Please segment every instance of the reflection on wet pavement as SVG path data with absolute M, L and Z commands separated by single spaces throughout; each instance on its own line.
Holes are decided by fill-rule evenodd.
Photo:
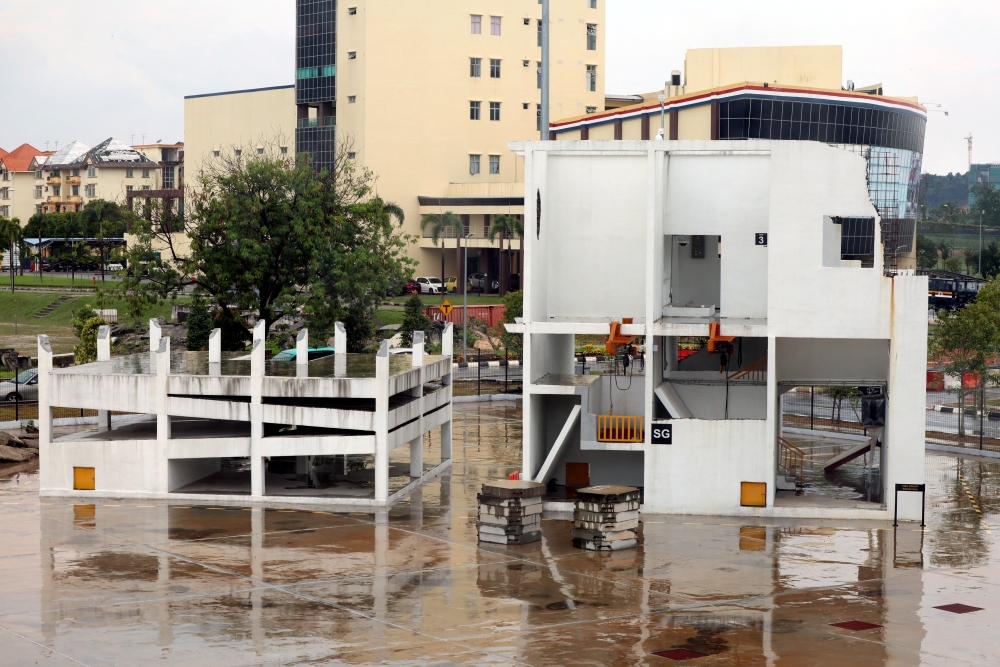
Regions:
M 456 665 L 994 665 L 1000 663 L 1000 644 L 994 638 L 1000 607 L 1000 557 L 995 532 L 1000 491 L 1000 463 L 933 455 L 927 457 L 928 527 L 905 524 L 895 531 L 887 523 L 804 520 L 749 521 L 730 517 L 644 516 L 636 550 L 600 554 L 572 548 L 568 520 L 549 516 L 542 521 L 543 541 L 519 547 L 481 546 L 476 543 L 476 494 L 484 480 L 501 478 L 520 467 L 520 415 L 512 403 L 456 405 L 454 466 L 451 472 L 382 514 L 303 510 L 274 504 L 254 509 L 134 501 L 38 499 L 37 472 L 27 467 L 0 469 L 0 664 L 7 665 Z M 938 607 L 956 603 L 983 609 L 957 614 Z M 859 631 L 833 626 L 849 621 L 878 626 Z

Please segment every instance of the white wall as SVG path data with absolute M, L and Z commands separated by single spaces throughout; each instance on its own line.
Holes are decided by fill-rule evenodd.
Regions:
M 776 372 L 778 381 L 798 381 L 822 383 L 826 381 L 886 381 L 889 377 L 890 340 L 877 340 L 830 338 L 776 338 Z

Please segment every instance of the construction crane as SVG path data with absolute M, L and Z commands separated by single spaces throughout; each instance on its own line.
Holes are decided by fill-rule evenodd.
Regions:
M 973 136 L 971 131 L 968 136 L 963 138 L 967 141 L 968 151 L 968 168 L 971 173 L 971 158 L 973 142 Z

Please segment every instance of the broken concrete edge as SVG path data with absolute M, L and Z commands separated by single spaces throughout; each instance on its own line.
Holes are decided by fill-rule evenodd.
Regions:
M 518 394 L 497 394 L 493 395 L 473 396 L 452 396 L 452 403 L 472 403 L 481 402 L 504 401 L 513 401 L 520 400 L 524 397 Z

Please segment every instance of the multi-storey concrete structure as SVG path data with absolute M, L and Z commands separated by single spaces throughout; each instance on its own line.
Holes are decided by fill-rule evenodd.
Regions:
M 470 238 L 470 271 L 499 275 L 500 243 L 485 240 L 493 215 L 523 215 L 523 164 L 507 151 L 505 141 L 536 138 L 540 131 L 540 4 L 535 0 L 480 0 L 472 4 L 450 0 L 420 4 L 392 4 L 361 0 L 335 3 L 331 0 L 297 0 L 296 87 L 185 98 L 185 137 L 188 161 L 192 167 L 235 147 L 245 150 L 261 141 L 287 146 L 294 138 L 298 152 L 310 153 L 317 167 L 330 166 L 335 143 L 343 143 L 352 158 L 378 176 L 378 194 L 404 208 L 405 231 L 419 236 L 421 214 L 450 211 L 463 216 Z M 605 2 L 553 0 L 551 19 L 551 119 L 604 110 Z M 440 246 L 423 237 L 412 252 L 422 265 L 417 271 L 436 275 L 440 268 Z M 456 253 L 448 253 L 446 272 L 457 276 Z
M 645 511 L 673 513 L 892 518 L 894 485 L 923 483 L 924 375 L 926 363 L 926 278 L 887 265 L 890 253 L 867 182 L 869 164 L 861 155 L 816 141 L 599 141 L 593 140 L 511 144 L 526 161 L 526 190 L 537 204 L 528 208 L 526 226 L 526 281 L 523 324 L 507 326 L 524 334 L 525 363 L 523 477 L 567 484 L 566 463 L 590 464 L 590 483 L 643 485 Z M 791 474 L 801 475 L 801 455 L 781 437 L 781 395 L 799 385 L 866 387 L 884 411 L 883 425 L 873 419 L 869 432 L 882 446 L 864 440 L 854 452 L 873 451 L 877 501 L 811 502 L 811 496 L 778 497 Z M 645 341 L 644 372 L 618 372 L 609 376 L 573 375 L 575 335 L 610 335 L 612 344 Z M 695 355 L 679 361 L 678 337 L 709 339 Z M 900 517 L 920 518 L 920 497 L 900 496 Z
M 760 139 L 824 142 L 861 155 L 867 160 L 870 195 L 881 219 L 883 238 L 892 250 L 886 260 L 892 268 L 916 268 L 915 242 L 917 209 L 926 114 L 914 97 L 885 97 L 881 84 L 855 89 L 852 82 L 842 86 L 841 46 L 772 47 L 688 50 L 684 74 L 676 70 L 662 91 L 636 96 L 635 104 L 618 106 L 605 112 L 552 122 L 552 139 L 652 139 L 663 126 L 665 139 L 746 141 Z
M 376 355 L 337 354 L 309 362 L 307 331 L 298 333 L 298 362 L 265 361 L 263 323 L 257 324 L 251 354 L 221 352 L 221 331 L 212 333 L 208 352 L 172 351 L 155 320 L 150 322 L 150 353 L 111 359 L 109 327 L 102 327 L 98 339 L 98 362 L 65 369 L 54 369 L 47 337 L 39 336 L 39 439 L 41 451 L 41 494 L 46 495 L 91 495 L 109 497 L 153 497 L 252 502 L 279 495 L 283 500 L 385 506 L 449 466 L 451 462 L 451 335 L 446 336 L 443 356 L 423 355 L 423 333 L 416 333 L 411 353 L 390 356 L 386 341 Z M 52 410 L 56 405 L 98 410 L 99 430 L 53 439 Z M 317 484 L 313 457 L 332 459 L 337 483 Z M 440 461 L 425 460 L 431 430 L 438 432 Z M 409 446 L 409 463 L 390 464 L 392 451 Z M 240 459 L 244 474 L 223 474 L 222 462 Z M 347 457 L 370 457 L 371 464 L 359 471 L 348 465 Z M 336 323 L 336 350 L 346 350 L 346 330 Z M 278 459 L 294 459 L 295 470 L 278 470 Z M 302 485 L 288 485 L 288 473 L 303 473 Z M 112 410 L 133 413 L 130 417 L 111 420 Z
M 9 153 L 0 151 L 0 217 L 18 218 L 24 225 L 32 215 L 40 212 L 45 199 L 45 183 L 41 171 L 35 168 L 35 160 L 51 154 L 40 151 L 29 144 L 23 144 Z
M 975 215 L 978 215 L 976 204 L 976 194 L 972 187 L 987 184 L 996 187 L 1000 187 L 1000 163 L 977 163 L 971 165 L 968 177 L 969 183 L 968 210 Z
M 161 181 L 161 165 L 150 159 L 142 152 L 117 139 L 110 138 L 92 148 L 77 140 L 68 144 L 48 157 L 36 159 L 32 165 L 35 171 L 41 170 L 45 178 L 45 200 L 42 204 L 42 212 L 71 212 L 81 210 L 86 202 L 95 199 L 115 200 L 124 203 L 130 192 L 159 189 Z

